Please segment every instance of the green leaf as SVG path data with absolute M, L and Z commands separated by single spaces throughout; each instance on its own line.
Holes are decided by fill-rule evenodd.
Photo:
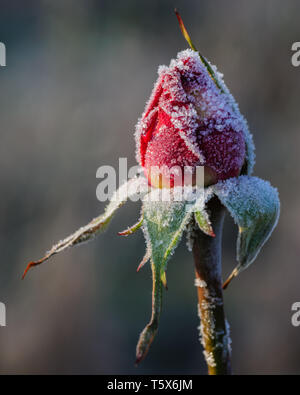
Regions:
M 172 190 L 167 190 L 153 189 L 149 194 L 145 196 L 143 203 L 143 215 L 144 213 L 143 228 L 147 245 L 147 252 L 139 268 L 150 258 L 153 275 L 153 287 L 152 316 L 150 321 L 143 331 L 140 337 L 137 348 L 137 362 L 143 359 L 147 353 L 157 331 L 162 295 L 162 285 L 167 289 L 166 280 L 166 268 L 168 260 L 177 246 L 186 227 L 195 213 L 199 221 L 200 228 L 207 233 L 211 234 L 212 231 L 208 216 L 204 209 L 205 203 L 212 195 L 212 190 L 196 189 L 192 189 L 185 195 L 179 187 Z
M 187 201 L 175 201 L 172 196 L 170 201 L 162 201 L 164 200 L 155 201 L 155 196 L 156 190 L 146 196 L 147 200 L 144 199 L 143 206 L 144 217 L 143 228 L 148 248 L 151 252 L 151 258 L 154 264 L 160 270 L 161 276 L 165 270 L 168 259 L 176 247 L 181 237 L 184 230 L 192 215 L 192 211 Z
M 60 241 L 52 247 L 50 251 L 46 253 L 44 257 L 37 261 L 33 261 L 28 264 L 22 278 L 24 278 L 30 268 L 41 264 L 54 255 L 63 251 L 70 247 L 86 242 L 92 239 L 97 235 L 105 230 L 116 211 L 130 198 L 140 194 L 142 197 L 148 190 L 147 181 L 142 177 L 134 178 L 123 184 L 115 193 L 103 214 L 95 218 L 86 225 L 82 227 L 72 234 L 63 240 Z
M 155 265 L 160 268 L 161 274 L 166 270 L 167 262 L 175 249 L 187 225 L 191 219 L 194 212 L 200 228 L 206 233 L 212 235 L 213 233 L 208 215 L 205 210 L 205 204 L 213 194 L 212 189 L 194 188 L 190 188 L 183 189 L 179 187 L 172 190 L 152 190 L 152 192 L 145 196 L 143 203 L 143 209 L 144 217 L 143 228 L 148 248 L 151 252 L 151 257 Z
M 280 203 L 277 190 L 271 186 L 269 182 L 263 180 L 256 177 L 244 176 L 239 176 L 241 177 L 228 179 L 213 186 L 213 190 L 223 204 L 229 211 L 239 228 L 237 244 L 237 258 L 238 264 L 224 284 L 225 289 L 231 280 L 250 265 L 254 261 L 261 249 L 268 239 L 277 224 L 280 211 Z

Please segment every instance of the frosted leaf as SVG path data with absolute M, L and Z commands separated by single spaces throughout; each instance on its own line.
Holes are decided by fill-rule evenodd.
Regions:
M 184 231 L 192 218 L 194 213 L 199 227 L 206 233 L 212 235 L 213 233 L 208 215 L 205 210 L 205 203 L 212 197 L 213 191 L 211 188 L 176 187 L 172 189 L 157 189 L 153 188 L 151 192 L 144 197 L 143 202 L 143 212 L 144 216 L 143 227 L 147 245 L 151 252 L 152 259 L 155 265 L 161 267 L 161 275 L 166 269 L 166 265 L 168 260 L 173 253 Z
M 212 189 L 206 189 L 187 187 L 177 187 L 171 190 L 169 189 L 152 189 L 150 193 L 143 198 L 143 214 L 144 218 L 142 226 L 146 240 L 147 248 L 147 252 L 138 269 L 151 259 L 151 264 L 153 276 L 152 311 L 152 316 L 150 321 L 142 332 L 137 347 L 137 363 L 145 357 L 157 331 L 161 307 L 162 287 L 166 285 L 166 268 L 167 262 L 181 239 L 183 232 L 190 223 L 193 215 L 196 209 L 200 212 L 204 212 L 205 203 L 212 195 Z
M 147 184 L 144 177 L 136 177 L 123 184 L 114 194 L 111 199 L 111 201 L 106 208 L 105 213 L 95 218 L 86 225 L 80 228 L 75 232 L 66 238 L 60 241 L 51 248 L 51 250 L 46 253 L 44 257 L 37 261 L 30 262 L 27 267 L 23 275 L 23 279 L 31 267 L 36 266 L 44 262 L 54 255 L 63 251 L 70 247 L 86 242 L 92 239 L 97 235 L 105 230 L 117 209 L 121 207 L 129 198 L 134 197 L 137 193 L 142 196 L 148 191 Z
M 164 193 L 160 190 L 154 190 L 145 197 L 143 204 L 143 209 L 144 217 L 143 228 L 148 248 L 151 250 L 151 258 L 156 267 L 160 269 L 161 276 L 165 270 L 167 262 L 177 245 L 187 224 L 191 220 L 192 212 L 189 202 L 185 201 L 176 201 L 176 187 L 173 192 L 171 191 L 172 196 L 170 201 L 163 200 Z M 158 193 L 162 193 L 162 199 L 157 201 Z M 170 193 L 170 189 L 166 192 Z
M 238 264 L 224 285 L 225 288 L 233 277 L 237 276 L 240 272 L 245 269 L 254 261 L 262 247 L 268 239 L 276 226 L 278 221 L 280 210 L 280 203 L 277 189 L 271 186 L 269 182 L 263 180 L 256 177 L 245 176 L 241 176 L 237 178 L 233 178 L 220 182 L 212 187 L 214 191 L 224 206 L 228 209 L 239 229 L 239 233 L 237 243 L 237 258 Z
M 136 363 L 140 362 L 146 355 L 157 331 L 158 326 L 162 300 L 162 288 L 166 283 L 166 279 L 165 272 L 167 260 L 174 250 L 182 234 L 192 215 L 192 211 L 188 208 L 190 203 L 184 200 L 176 201 L 177 195 L 180 191 L 175 187 L 173 191 L 167 190 L 153 189 L 149 194 L 145 196 L 143 203 L 143 212 L 144 216 L 143 229 L 146 240 L 147 248 L 146 258 L 142 260 L 142 265 L 147 261 L 150 254 L 153 282 L 152 305 L 152 314 L 151 319 L 142 332 L 139 339 L 136 352 Z M 166 199 L 166 193 L 168 193 L 168 197 L 172 199 Z

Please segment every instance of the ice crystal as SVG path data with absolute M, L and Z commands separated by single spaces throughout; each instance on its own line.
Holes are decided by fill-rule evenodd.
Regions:
M 198 278 L 196 278 L 195 281 L 195 285 L 196 287 L 205 288 L 207 287 L 207 285 L 205 281 Z
M 166 165 L 170 168 L 174 165 L 185 166 L 194 166 L 205 165 L 215 173 L 218 179 L 225 179 L 239 174 L 246 157 L 247 165 L 246 171 L 250 174 L 254 164 L 254 147 L 247 123 L 240 113 L 239 108 L 233 97 L 224 83 L 221 75 L 214 66 L 214 71 L 222 89 L 218 87 L 202 62 L 197 52 L 188 49 L 179 53 L 176 59 L 171 60 L 169 67 L 160 67 L 158 80 L 155 85 L 149 101 L 136 127 L 137 160 L 145 167 Z

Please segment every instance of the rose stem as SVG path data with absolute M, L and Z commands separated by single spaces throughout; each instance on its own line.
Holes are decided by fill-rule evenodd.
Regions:
M 200 328 L 201 342 L 204 348 L 204 353 L 208 367 L 208 371 L 209 375 L 231 375 L 231 364 L 230 360 L 231 354 L 229 326 L 225 317 L 223 302 L 221 263 L 222 234 L 225 210 L 217 198 L 213 198 L 208 204 L 213 229 L 216 236 L 214 237 L 208 236 L 199 229 L 195 230 L 194 235 L 193 252 L 196 278 L 194 283 L 197 287 L 198 297 L 198 309 L 201 322 Z

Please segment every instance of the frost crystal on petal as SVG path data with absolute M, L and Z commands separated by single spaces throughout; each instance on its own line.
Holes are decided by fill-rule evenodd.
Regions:
M 240 112 L 239 106 L 223 80 L 223 74 L 218 71 L 216 66 L 212 65 L 208 62 L 211 66 L 214 72 L 220 86 L 227 96 L 230 103 L 236 114 L 239 114 L 241 123 L 243 123 L 243 127 L 242 129 L 245 141 L 246 147 L 246 169 L 245 173 L 248 175 L 252 174 L 255 163 L 255 147 L 252 134 L 249 129 L 247 120 L 244 117 Z
M 188 49 L 179 53 L 176 59 L 171 60 L 169 67 L 159 67 L 159 77 L 146 108 L 136 127 L 137 159 L 146 170 L 154 166 L 182 167 L 187 166 L 193 167 L 202 165 L 206 167 L 214 181 L 209 183 L 239 175 L 241 171 L 251 174 L 254 163 L 254 145 L 246 121 L 240 112 L 237 104 L 223 81 L 222 76 L 214 66 L 210 66 L 214 72 L 214 80 L 197 52 Z

